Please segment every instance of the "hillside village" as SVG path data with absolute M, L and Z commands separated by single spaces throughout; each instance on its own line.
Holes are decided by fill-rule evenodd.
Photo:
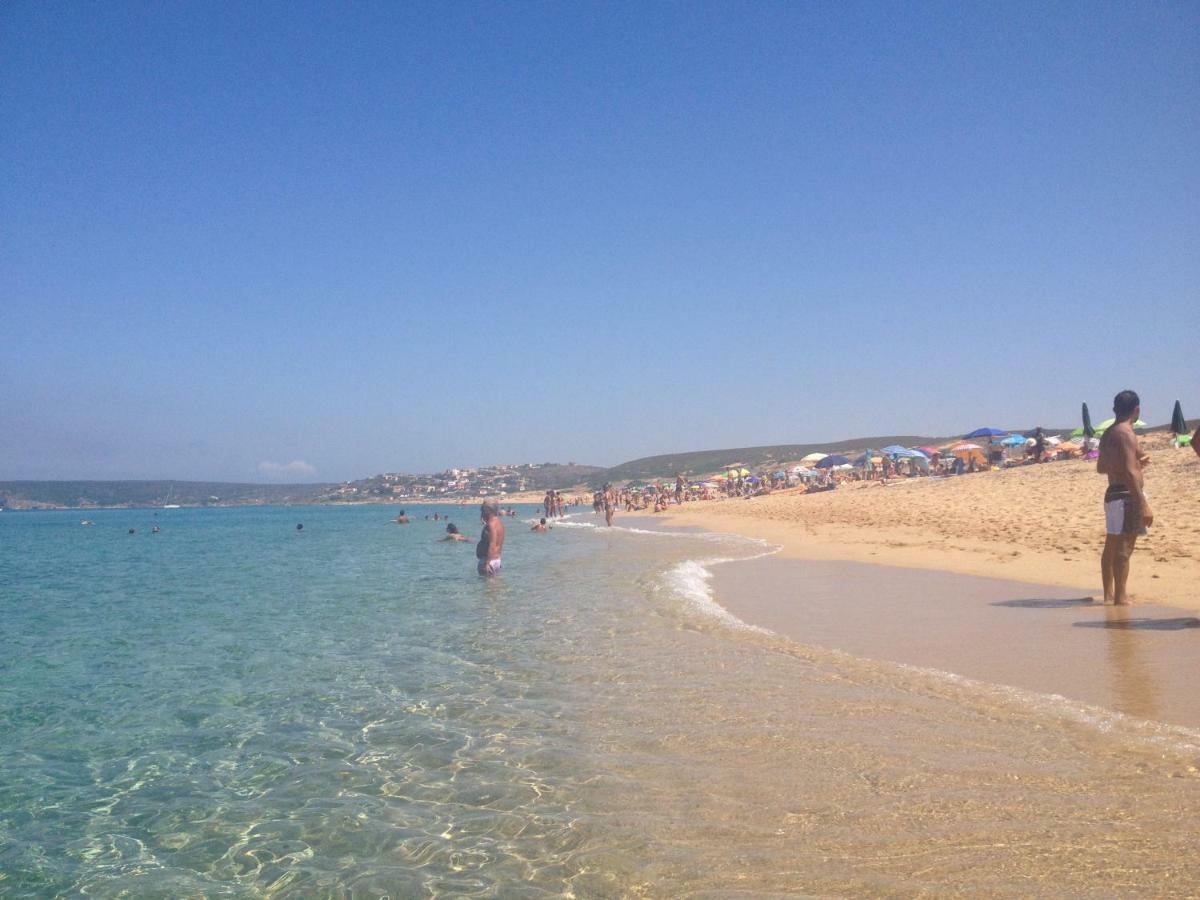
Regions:
M 333 486 L 316 498 L 316 502 L 350 502 L 431 501 L 464 499 L 485 496 L 502 496 L 526 491 L 573 486 L 604 470 L 599 467 L 577 465 L 573 462 L 565 465 L 552 463 L 483 466 L 476 468 L 452 468 L 433 474 L 386 473 Z

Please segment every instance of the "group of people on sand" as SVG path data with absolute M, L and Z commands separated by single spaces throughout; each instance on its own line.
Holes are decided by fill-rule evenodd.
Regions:
M 1134 390 L 1124 390 L 1117 394 L 1113 403 L 1114 422 L 1099 440 L 1097 471 L 1106 476 L 1108 484 L 1104 497 L 1106 539 L 1101 557 L 1101 571 L 1105 603 L 1126 606 L 1129 602 L 1127 587 L 1131 559 L 1137 540 L 1154 523 L 1154 513 L 1144 489 L 1144 471 L 1151 459 L 1140 448 L 1133 426 L 1140 416 L 1140 399 Z M 609 482 L 593 494 L 592 503 L 594 514 L 604 514 L 606 526 L 612 526 L 615 514 L 622 501 L 628 511 L 647 509 L 651 504 L 656 512 L 666 508 L 671 502 L 682 503 L 688 499 L 688 485 L 677 475 L 674 493 L 659 487 L 646 492 L 620 491 Z M 501 573 L 505 528 L 502 517 L 516 515 L 511 506 L 503 511 L 497 502 L 488 500 L 480 506 L 482 529 L 476 548 L 477 570 L 481 576 L 493 577 Z M 562 515 L 566 499 L 557 491 L 547 491 L 543 501 L 544 516 L 530 528 L 532 532 L 543 533 L 550 531 L 548 520 Z M 448 523 L 443 541 L 461 542 L 468 540 L 453 523 Z M 1199 427 L 1192 443 L 1193 450 L 1200 456 L 1200 431 Z M 394 521 L 405 524 L 410 520 L 402 509 Z M 751 482 L 742 478 L 742 491 Z M 738 487 L 729 490 L 735 496 Z M 1035 449 L 1034 460 L 1041 454 Z

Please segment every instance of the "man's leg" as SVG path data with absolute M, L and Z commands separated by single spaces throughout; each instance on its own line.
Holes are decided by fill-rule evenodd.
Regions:
M 1126 593 L 1126 588 L 1130 567 L 1130 559 L 1136 543 L 1137 535 L 1123 535 L 1118 538 L 1119 542 L 1113 568 L 1114 584 L 1114 597 L 1113 601 L 1115 605 L 1129 605 L 1129 600 Z
M 1114 600 L 1113 588 L 1114 584 L 1114 566 L 1119 546 L 1123 539 L 1121 535 L 1114 535 L 1108 534 L 1106 538 L 1101 559 L 1101 570 L 1105 604 L 1112 604 Z

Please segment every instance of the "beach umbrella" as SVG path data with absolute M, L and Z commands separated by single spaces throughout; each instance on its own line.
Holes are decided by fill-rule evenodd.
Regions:
M 750 471 L 746 468 L 740 468 L 739 473 L 742 477 L 746 477 L 750 475 Z
M 832 468 L 836 466 L 849 465 L 850 461 L 847 457 L 837 454 L 825 456 L 816 464 L 816 468 Z
M 818 462 L 828 454 L 814 452 L 807 455 L 800 460 L 801 464 L 809 464 Z
M 921 446 L 923 447 L 916 448 L 927 456 L 931 457 L 936 455 L 940 455 L 941 451 L 937 448 L 929 446 Z
M 903 452 L 907 449 L 898 445 L 890 445 L 883 448 L 879 451 L 883 454 L 890 455 L 895 455 Z
M 1180 402 L 1178 399 L 1175 401 L 1171 423 L 1170 431 L 1177 435 L 1187 434 L 1189 430 L 1186 420 L 1184 418 Z
M 1026 439 L 1023 435 L 1017 434 L 1013 434 L 999 443 L 1008 446 L 1014 446 L 1023 445 L 1026 443 Z
M 977 444 L 968 442 L 961 442 L 951 447 L 950 450 L 955 453 L 962 452 L 967 452 L 975 450 L 982 450 L 981 446 Z
M 1090 438 L 1095 436 L 1095 430 L 1092 425 L 1090 418 L 1090 414 L 1086 402 L 1082 403 L 1082 414 L 1083 426 L 1079 431 L 1080 435 Z M 1071 436 L 1075 436 L 1074 431 Z
M 1106 430 L 1114 424 L 1116 418 L 1109 418 L 1095 427 L 1095 436 L 1102 436 Z M 1139 419 L 1131 425 L 1134 430 L 1146 429 L 1147 425 L 1143 420 Z
M 983 427 L 985 428 L 979 428 L 963 437 L 966 439 L 972 439 L 998 437 L 1008 436 L 1008 432 L 993 428 Z

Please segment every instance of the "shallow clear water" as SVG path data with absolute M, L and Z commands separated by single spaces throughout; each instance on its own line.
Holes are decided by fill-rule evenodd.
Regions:
M 3 513 L 0 522 L 0 894 L 135 896 L 665 896 L 750 893 L 1030 892 L 1037 886 L 1084 894 L 1140 889 L 1162 894 L 1200 887 L 1194 852 L 1200 810 L 1199 747 L 1190 733 L 839 654 L 740 627 L 710 602 L 704 560 L 759 556 L 761 544 L 717 536 L 595 529 L 590 511 L 541 536 L 510 518 L 503 577 L 489 583 L 473 575 L 473 544 L 439 543 L 445 525 L 421 518 L 433 508 L 410 507 L 411 526 L 393 525 L 389 507 L 338 508 L 123 511 L 76 513 Z M 465 533 L 478 535 L 474 509 L 454 511 Z

